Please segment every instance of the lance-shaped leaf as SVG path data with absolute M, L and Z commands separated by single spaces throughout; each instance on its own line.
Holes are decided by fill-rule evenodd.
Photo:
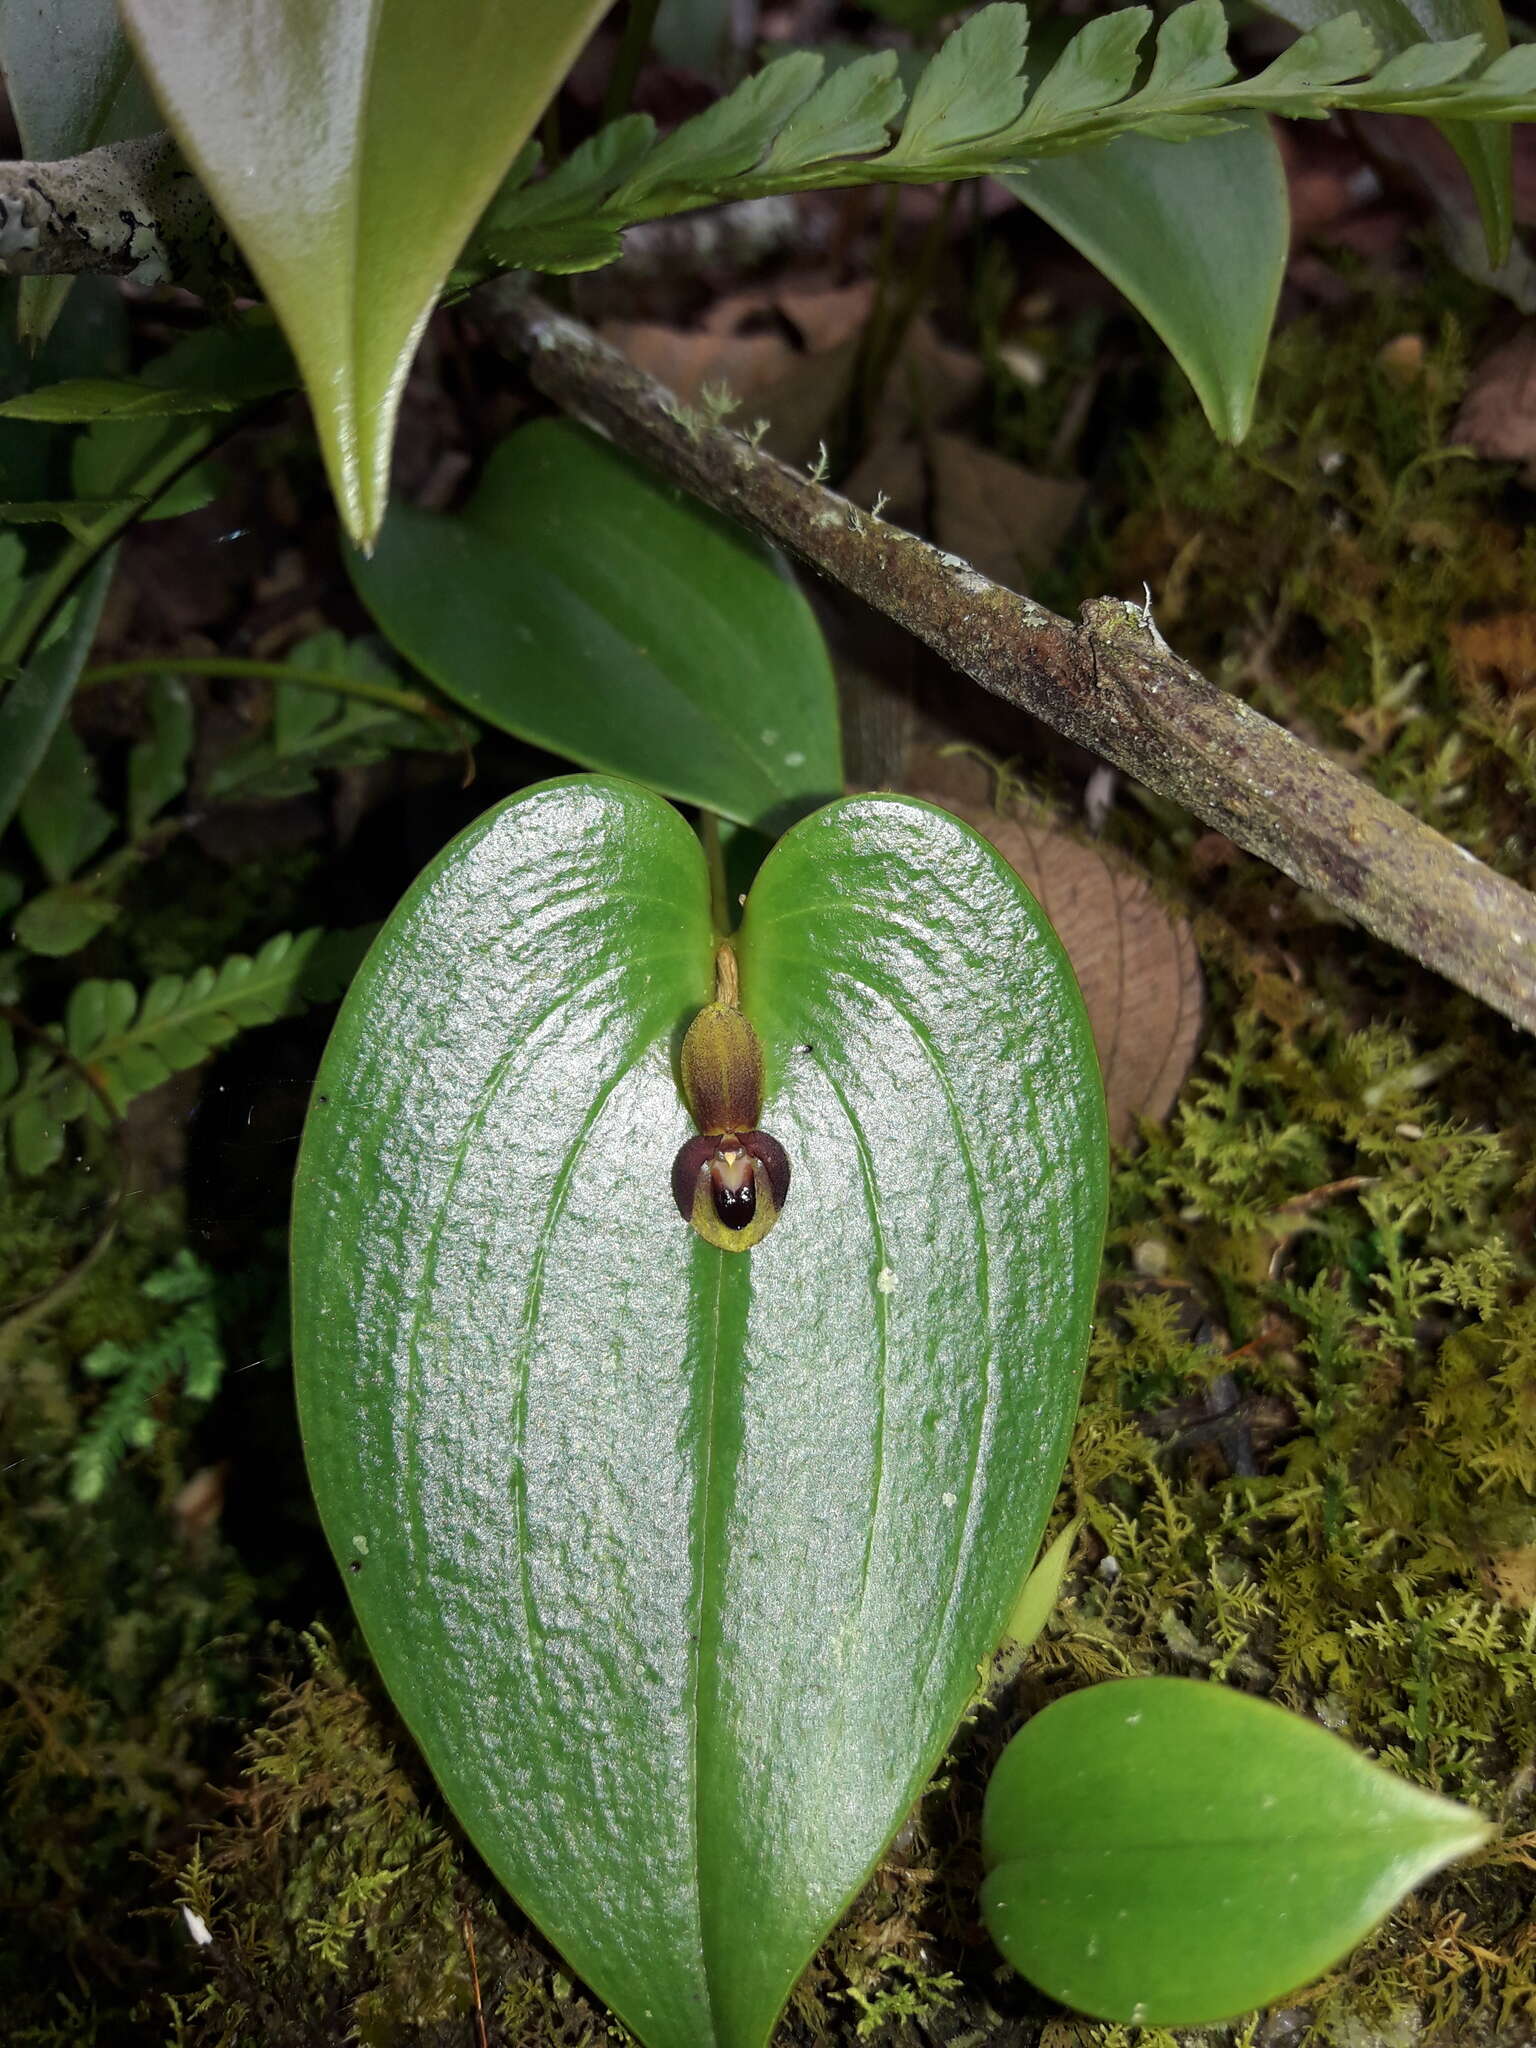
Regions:
M 1391 1775 L 1318 1724 L 1258 1698 L 1213 1683 L 1152 1677 L 1112 1682 L 1071 1694 L 1029 1721 L 1005 1751 L 988 1787 L 982 1849 L 990 1871 L 981 1896 L 988 1927 L 1010 1963 L 1053 1996 L 1094 2016 L 1135 2025 L 1205 2026 L 1295 1992 L 1339 1960 L 1415 1885 L 1445 1863 L 1478 1847 L 1492 1832 L 1477 1814 Z
M 1001 181 L 1093 262 L 1146 317 L 1189 378 L 1213 428 L 1224 440 L 1241 441 L 1250 423 L 1289 247 L 1289 214 L 1284 174 L 1274 137 L 1262 116 L 1239 113 L 1226 131 L 1179 143 L 1129 133 L 1094 149 L 1041 162 Z
M 347 997 L 318 1080 L 299 1167 L 294 1238 L 297 1385 L 307 1456 L 326 1528 L 383 1676 L 457 1814 L 494 1870 L 580 1973 L 650 2048 L 760 2048 L 787 1993 L 934 1768 L 1006 1620 L 1050 1506 L 1074 1410 L 1103 1227 L 1104 1109 L 1087 1023 L 1060 946 L 1010 868 L 955 818 L 903 798 L 857 797 L 815 813 L 778 844 L 753 885 L 738 943 L 741 1003 L 764 1049 L 763 1127 L 789 1151 L 794 1177 L 778 1227 L 749 1253 L 714 1249 L 680 1219 L 668 1180 L 690 1130 L 675 1070 L 681 1030 L 716 991 L 705 862 L 679 814 L 636 785 L 577 778 L 529 790 L 480 820 L 425 873 L 389 922 Z
M 122 0 L 124 17 L 165 114 L 281 320 L 305 377 L 338 503 L 353 537 L 369 545 L 382 522 L 395 417 L 406 371 L 434 300 L 466 239 L 608 0 L 525 0 L 513 10 L 464 0 Z
M 448 515 L 397 506 L 372 557 L 351 556 L 356 589 L 385 633 L 412 663 L 473 714 L 586 766 L 626 775 L 739 822 L 781 827 L 842 787 L 834 676 L 816 619 L 779 556 L 594 435 L 565 423 L 542 420 L 507 437 L 464 512 Z

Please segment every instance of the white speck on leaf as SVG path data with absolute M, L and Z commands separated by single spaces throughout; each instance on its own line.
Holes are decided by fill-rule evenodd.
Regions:
M 957 1502 L 957 1495 L 952 1492 L 946 1492 L 941 1496 L 942 1504 L 947 1508 L 953 1508 Z
M 893 1294 L 897 1289 L 899 1283 L 893 1270 L 888 1266 L 883 1266 L 878 1273 L 876 1280 L 876 1287 L 881 1294 L 888 1295 Z
M 184 1903 L 181 1908 L 188 1933 L 196 1945 L 201 1946 L 211 1945 L 213 1939 L 211 1933 L 202 1917 Z
M 369 1551 L 369 1545 L 366 1536 L 362 1534 L 355 1534 L 352 1540 L 354 1549 L 361 1555 L 366 1556 Z

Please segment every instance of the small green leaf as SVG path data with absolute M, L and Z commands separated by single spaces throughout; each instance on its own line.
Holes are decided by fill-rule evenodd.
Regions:
M 33 391 L 0 404 L 0 416 L 42 422 L 75 423 L 99 420 L 156 419 L 229 410 L 244 402 L 241 398 L 178 388 L 156 389 L 133 379 L 82 378 Z
M 20 1102 L 11 1114 L 8 1127 L 12 1158 L 18 1173 L 25 1177 L 36 1177 L 48 1171 L 62 1156 L 65 1142 L 63 1125 L 45 1097 L 34 1096 Z
M 1165 19 L 1159 31 L 1152 71 L 1134 102 L 1138 107 L 1223 85 L 1236 76 L 1236 69 L 1227 53 L 1228 26 L 1223 0 L 1188 0 Z
M 344 524 L 359 543 L 370 546 L 384 518 L 395 413 L 416 343 L 449 270 L 608 0 L 524 0 L 511 11 L 470 0 L 272 0 L 256 13 L 223 0 L 122 0 L 123 17 L 170 126 L 213 198 L 280 320 L 301 366 Z
M 1355 14 L 1327 21 L 1302 36 L 1247 85 L 1247 96 L 1278 113 L 1297 116 L 1316 115 L 1326 110 L 1326 89 L 1368 74 L 1379 55 L 1376 42 Z
M 194 734 L 193 712 L 187 687 L 177 676 L 152 676 L 146 692 L 145 704 L 150 732 L 130 748 L 127 770 L 127 825 L 130 841 L 141 839 L 155 818 L 185 787 Z
M 655 143 L 656 125 L 649 115 L 632 114 L 603 126 L 538 183 L 523 185 L 491 209 L 481 227 L 481 236 L 493 240 L 502 233 L 519 233 L 529 225 L 594 213 L 645 157 Z
M 478 1850 L 580 1974 L 649 2048 L 762 2048 L 788 1991 L 936 1764 L 1003 1626 L 1048 1511 L 1076 1401 L 1103 1228 L 1105 1116 L 1087 1023 L 1060 946 L 1011 869 L 953 817 L 905 799 L 861 796 L 817 812 L 780 841 L 754 882 L 737 942 L 742 1002 L 766 1057 L 763 1127 L 787 1148 L 794 1174 L 781 1222 L 752 1252 L 714 1250 L 679 1217 L 670 1184 L 673 1156 L 691 1133 L 676 1066 L 679 1032 L 716 992 L 709 885 L 700 847 L 676 811 L 638 786 L 578 777 L 525 791 L 479 820 L 419 879 L 383 931 L 345 1002 L 316 1084 L 298 1168 L 294 1233 L 295 1364 L 306 1455 L 326 1529 L 386 1684 Z
M 1213 429 L 1225 440 L 1241 440 L 1250 425 L 1289 245 L 1289 216 L 1284 172 L 1273 135 L 1261 116 L 1238 115 L 1229 132 L 1178 143 L 1127 134 L 1091 151 L 1050 159 L 1002 182 L 1093 262 L 1148 319 L 1192 383 Z
M 1025 142 L 1058 128 L 1068 127 L 1092 112 L 1122 100 L 1135 80 L 1141 42 L 1152 20 L 1150 9 L 1135 5 L 1092 20 L 1073 37 L 1029 99 L 1021 120 L 1009 135 Z
M 918 80 L 890 163 L 908 165 L 943 161 L 946 156 L 1011 126 L 1019 118 L 1026 88 L 1022 73 L 1029 32 L 1028 9 L 999 0 L 973 14 L 952 32 Z
M 1004 1642 L 1019 1651 L 1027 1650 L 1037 1640 L 1058 1600 L 1084 1518 L 1080 1514 L 1066 1525 L 1036 1564 L 1026 1580 L 1004 1631 Z
M 1388 99 L 1401 98 L 1438 89 L 1469 71 L 1483 53 L 1484 43 L 1480 33 L 1453 41 L 1420 43 L 1400 52 L 1377 70 L 1369 81 L 1373 95 Z
M 67 721 L 58 724 L 20 802 L 16 817 L 46 875 L 55 883 L 64 883 L 111 836 L 115 822 L 111 812 L 99 801 L 95 762 Z
M 616 260 L 623 253 L 619 227 L 596 220 L 555 220 L 524 223 L 516 220 L 486 240 L 484 247 L 489 255 L 509 268 L 530 270 L 552 275 L 575 274 L 596 269 Z
M 827 160 L 871 154 L 888 146 L 890 128 L 899 116 L 906 98 L 895 51 L 881 51 L 860 57 L 835 69 L 788 119 L 759 168 L 764 176 L 781 176 Z
M 285 659 L 286 665 L 309 674 L 305 683 L 274 683 L 272 724 L 223 756 L 206 779 L 208 795 L 240 801 L 272 800 L 316 789 L 321 773 L 381 760 L 394 751 L 456 750 L 464 747 L 468 722 L 431 721 L 390 707 L 315 686 L 316 675 L 333 674 L 339 679 L 399 686 L 400 677 L 368 644 L 347 641 L 340 632 L 326 631 L 294 644 Z
M 66 614 L 64 626 L 42 646 L 0 700 L 0 832 L 8 826 L 34 776 L 41 770 L 54 738 L 68 712 L 76 682 L 88 656 L 115 565 L 115 549 L 94 564 Z M 21 552 L 13 536 L 0 536 L 6 567 L 13 561 L 6 542 Z
M 733 92 L 678 128 L 650 152 L 616 195 L 619 208 L 629 208 L 668 187 L 704 188 L 754 167 L 793 112 L 811 95 L 821 77 L 824 61 L 816 51 L 798 51 L 775 60 L 735 88 Z
M 1092 1686 L 1058 1701 L 1030 1720 L 1004 1753 L 989 1785 L 983 1821 L 983 1912 L 993 1937 L 1014 1967 L 1053 1997 L 1095 2017 L 1138 2026 L 1205 2026 L 1279 2000 L 1334 1965 L 1386 1915 L 1406 1891 L 1452 1859 L 1475 1850 L 1493 1832 L 1477 1814 L 1390 1775 L 1319 1725 L 1258 1698 L 1211 1683 L 1155 1677 Z
M 494 454 L 478 491 L 462 515 L 395 510 L 371 559 L 351 558 L 357 592 L 407 660 L 475 715 L 581 764 L 613 770 L 747 824 L 786 818 L 841 788 L 834 681 L 815 619 L 778 558 L 596 437 L 566 424 L 540 421 L 513 434 Z
M 65 882 L 34 897 L 18 911 L 13 922 L 17 941 L 30 952 L 44 957 L 65 957 L 82 949 L 118 916 L 118 906 L 107 898 L 78 884 Z

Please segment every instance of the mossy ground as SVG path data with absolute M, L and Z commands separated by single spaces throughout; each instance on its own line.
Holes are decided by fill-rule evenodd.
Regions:
M 1114 829 L 1194 920 L 1210 991 L 1208 1044 L 1172 1118 L 1117 1163 L 1101 1313 L 1060 1512 L 1087 1518 L 1063 1602 L 1023 1673 L 970 1717 L 945 1773 L 792 2000 L 788 2039 L 1116 2047 L 1164 2039 L 1061 2017 L 1001 1969 L 975 1918 L 975 1823 L 987 1766 L 1021 1718 L 1061 1690 L 1120 1672 L 1208 1673 L 1313 1712 L 1406 1775 L 1476 1804 L 1501 1827 L 1492 1847 L 1426 1886 L 1295 2010 L 1214 2034 L 1231 2043 L 1519 2043 L 1536 2031 L 1536 1289 L 1536 1067 L 1529 1041 L 1178 813 L 1128 800 Z M 377 1688 L 300 1511 L 296 1463 L 272 1482 L 283 1505 L 220 1536 L 185 1506 L 212 1421 L 167 1395 L 159 1432 L 90 1507 L 70 1501 L 68 1459 L 101 1394 L 78 1369 L 97 1343 L 144 1344 L 170 1312 L 140 1285 L 185 1239 L 185 1214 L 172 1195 L 128 1207 L 117 1241 L 12 1364 L 4 1398 L 5 1569 L 0 1750 L 8 1780 L 0 1996 L 11 2044 L 171 2041 L 193 2048 L 493 2042 L 583 2048 L 619 2031 L 575 1989 L 468 1852 Z M 1191 403 L 1172 386 L 1159 428 L 1120 460 L 1119 498 L 1052 595 L 1152 586 L 1162 629 L 1190 656 L 1508 874 L 1536 881 L 1536 570 L 1519 482 L 1448 447 L 1470 350 L 1451 286 L 1437 315 L 1368 297 L 1281 337 L 1252 443 L 1218 452 Z M 5 1196 L 6 1298 L 46 1285 L 89 1234 L 90 1191 L 77 1175 Z M 262 1345 L 251 1296 L 280 1287 L 279 1239 L 252 1235 L 227 1337 L 231 1358 Z M 265 1348 L 241 1398 L 286 1404 L 282 1357 Z M 152 947 L 177 945 L 162 905 Z M 194 1944 L 182 1903 L 214 1937 Z

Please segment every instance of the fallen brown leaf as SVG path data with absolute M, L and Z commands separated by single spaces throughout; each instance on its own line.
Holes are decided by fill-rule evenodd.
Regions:
M 849 393 L 872 300 L 872 286 L 861 284 L 832 290 L 783 289 L 734 293 L 712 305 L 699 328 L 686 330 L 648 322 L 608 321 L 599 331 L 638 366 L 670 387 L 686 405 L 698 407 L 711 390 L 726 389 L 738 403 L 733 423 L 747 428 L 760 418 L 768 422 L 764 445 L 782 460 L 804 465 L 814 457 Z M 890 452 L 909 435 L 914 422 L 941 424 L 975 399 L 985 378 L 979 357 L 944 343 L 925 316 L 911 321 L 886 385 L 879 417 L 871 424 L 870 453 Z M 848 488 L 856 503 L 869 504 L 882 481 L 860 496 L 866 477 L 860 464 L 861 489 Z
M 1080 510 L 1088 487 L 1082 481 L 1038 474 L 955 433 L 937 433 L 929 441 L 934 493 L 934 538 L 941 547 L 963 558 L 995 581 L 1022 592 L 1047 568 Z
M 1509 689 L 1521 690 L 1536 682 L 1536 611 L 1524 611 L 1456 624 L 1449 629 L 1449 639 L 1459 679 L 1466 684 L 1497 675 Z
M 1525 322 L 1511 340 L 1491 352 L 1476 369 L 1450 435 L 1453 443 L 1470 446 L 1480 455 L 1495 460 L 1536 461 L 1536 322 Z
M 1134 1135 L 1138 1118 L 1161 1121 L 1172 1107 L 1196 1051 L 1202 1026 L 1203 982 L 1190 926 L 1163 907 L 1144 876 L 1107 850 L 1056 827 L 1031 825 L 988 809 L 920 789 L 914 793 L 945 805 L 989 840 L 1011 864 L 1046 911 L 1069 956 L 1083 994 L 1104 1077 L 1111 1141 L 1124 1144 Z
M 1536 1545 L 1525 1545 L 1498 1554 L 1491 1558 L 1486 1569 L 1487 1580 L 1497 1599 L 1503 1604 L 1526 1612 L 1536 1606 Z

